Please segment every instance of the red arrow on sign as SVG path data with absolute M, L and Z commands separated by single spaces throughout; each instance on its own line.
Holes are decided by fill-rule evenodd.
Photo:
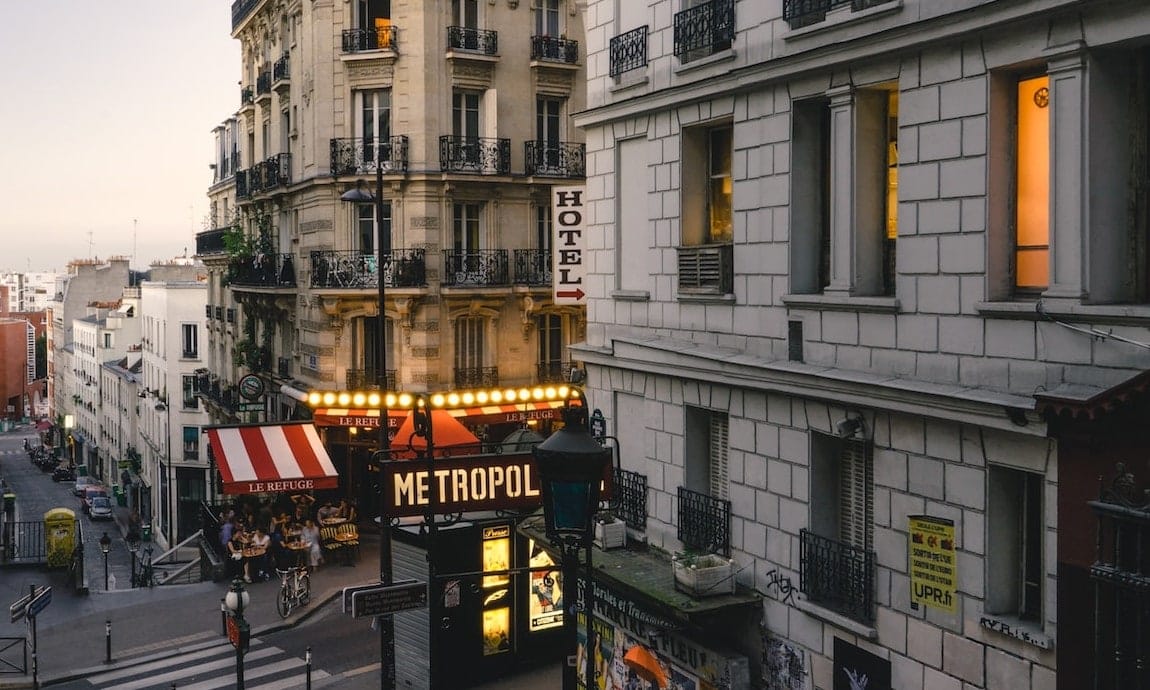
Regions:
M 586 294 L 580 289 L 578 288 L 572 291 L 556 291 L 555 295 L 558 297 L 569 298 L 582 299 Z

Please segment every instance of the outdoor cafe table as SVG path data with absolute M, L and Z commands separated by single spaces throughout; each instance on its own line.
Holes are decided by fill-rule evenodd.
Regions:
M 302 567 L 306 565 L 306 555 L 311 546 L 311 542 L 299 540 L 285 542 L 282 546 L 296 553 L 297 566 Z

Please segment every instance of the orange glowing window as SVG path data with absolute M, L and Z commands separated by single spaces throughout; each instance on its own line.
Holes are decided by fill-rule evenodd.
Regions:
M 1015 266 L 1015 285 L 1020 288 L 1036 289 L 1045 288 L 1049 283 L 1049 170 L 1050 166 L 1049 121 L 1049 81 L 1047 75 L 1019 81 L 1017 95 L 1017 150 Z

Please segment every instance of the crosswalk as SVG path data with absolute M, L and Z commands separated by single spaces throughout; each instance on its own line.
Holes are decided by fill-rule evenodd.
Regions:
M 235 687 L 236 679 L 235 649 L 225 642 L 174 656 L 89 676 L 85 680 L 91 687 L 124 690 L 144 690 L 177 688 L 181 690 L 213 690 L 219 688 Z M 303 687 L 305 683 L 306 663 L 304 659 L 293 656 L 279 648 L 253 639 L 243 661 L 245 688 L 249 690 L 285 690 Z M 329 673 L 313 668 L 311 675 L 313 682 L 327 678 Z

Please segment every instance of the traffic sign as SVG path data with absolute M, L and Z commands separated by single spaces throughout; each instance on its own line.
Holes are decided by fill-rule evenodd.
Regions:
M 11 622 L 16 623 L 26 615 L 28 603 L 30 602 L 33 596 L 32 594 L 28 594 L 19 599 L 10 606 Z
M 249 649 L 250 643 L 250 626 L 246 620 L 237 620 L 237 615 L 228 615 L 226 629 L 227 627 L 228 638 L 233 647 L 239 648 L 245 652 Z
M 342 589 L 342 595 L 343 613 L 352 613 L 352 596 L 355 592 L 360 591 L 372 590 L 382 586 L 379 582 L 370 584 L 346 587 Z
M 407 582 L 390 585 L 378 585 L 369 589 L 362 589 L 351 594 L 351 614 L 353 618 L 387 615 L 407 610 L 423 608 L 427 606 L 427 584 L 423 582 Z
M 27 616 L 34 617 L 40 613 L 51 601 L 52 588 L 49 586 L 40 588 L 28 604 L 27 609 Z

